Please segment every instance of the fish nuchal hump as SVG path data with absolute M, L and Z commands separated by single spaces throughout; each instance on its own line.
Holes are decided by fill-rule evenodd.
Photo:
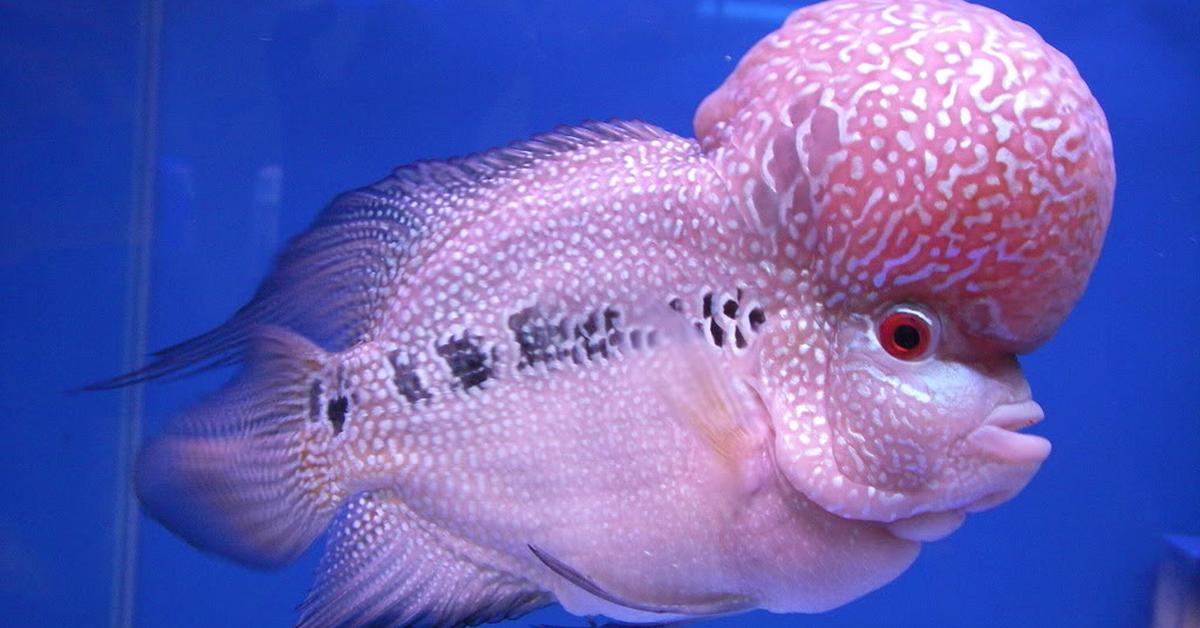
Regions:
M 423 236 L 433 233 L 463 211 L 469 211 L 466 201 L 486 189 L 498 186 L 545 161 L 557 159 L 573 151 L 604 144 L 663 138 L 671 134 L 641 122 L 613 121 L 562 128 L 507 147 L 444 162 L 425 161 L 396 169 L 392 175 L 371 185 L 337 196 L 308 230 L 293 239 L 277 258 L 274 268 L 251 299 L 226 322 L 212 330 L 155 353 L 153 360 L 145 368 L 87 386 L 88 390 L 113 388 L 173 375 L 182 375 L 241 362 L 245 347 L 259 326 L 272 325 L 291 329 L 329 351 L 339 352 L 371 337 Z

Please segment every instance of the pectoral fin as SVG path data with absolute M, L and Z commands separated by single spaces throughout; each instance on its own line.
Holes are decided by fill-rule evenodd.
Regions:
M 730 594 L 715 594 L 711 596 L 691 599 L 652 601 L 635 600 L 615 593 L 547 552 L 533 545 L 528 545 L 531 552 L 549 569 L 586 592 L 613 604 L 639 611 L 668 615 L 712 616 L 731 613 L 747 609 L 753 606 L 753 601 L 745 596 Z
M 650 390 L 664 401 L 676 420 L 696 433 L 707 447 L 729 465 L 736 466 L 753 451 L 761 448 L 770 420 L 761 398 L 751 383 L 752 379 L 747 371 L 756 364 L 760 347 L 756 345 L 738 364 L 718 364 L 719 352 L 706 345 L 704 339 L 678 314 L 664 308 L 647 316 L 652 326 L 660 332 L 661 345 L 644 372 L 644 380 Z

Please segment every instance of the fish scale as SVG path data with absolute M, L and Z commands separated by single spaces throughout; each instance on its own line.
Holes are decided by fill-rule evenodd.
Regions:
M 640 122 L 589 123 L 449 162 L 420 162 L 337 198 L 285 249 L 253 299 L 220 327 L 162 351 L 145 369 L 97 384 L 106 388 L 236 363 L 241 367 L 226 387 L 177 418 L 140 454 L 137 471 L 138 494 L 149 513 L 195 546 L 264 568 L 290 563 L 326 529 L 331 539 L 300 617 L 301 625 L 457 626 L 515 617 L 552 601 L 579 615 L 656 624 L 746 611 L 818 612 L 839 606 L 893 580 L 914 561 L 921 544 L 951 534 L 968 515 L 1015 497 L 1049 453 L 1049 441 L 1019 430 L 1043 419 L 1015 357 L 1047 340 L 1085 288 L 1110 218 L 1115 173 L 1105 116 L 1072 65 L 1028 28 L 990 10 L 956 0 L 901 2 L 834 0 L 800 10 L 745 55 L 729 78 L 696 111 L 694 141 Z
M 387 373 L 355 379 L 364 399 L 346 422 L 344 476 L 358 478 L 351 491 L 370 490 L 399 483 L 405 501 L 428 518 L 451 523 L 462 536 L 490 545 L 504 542 L 512 553 L 520 554 L 520 540 L 531 526 L 577 531 L 612 526 L 618 533 L 631 503 L 661 522 L 686 513 L 666 512 L 652 506 L 664 497 L 656 490 L 667 477 L 692 473 L 657 462 L 663 451 L 677 449 L 681 461 L 694 445 L 680 441 L 679 428 L 655 436 L 664 423 L 652 413 L 639 418 L 650 422 L 621 425 L 629 410 L 618 399 L 645 399 L 646 391 L 622 390 L 621 379 L 630 375 L 617 353 L 637 353 L 628 342 L 602 353 L 589 351 L 587 338 L 575 338 L 574 355 L 536 369 L 520 369 L 519 342 L 508 325 L 513 314 L 529 308 L 524 303 L 548 303 L 543 308 L 561 313 L 569 333 L 594 334 L 619 317 L 637 321 L 637 308 L 662 307 L 672 284 L 696 312 L 708 287 L 678 279 L 684 268 L 698 268 L 703 277 L 737 276 L 719 253 L 723 228 L 716 225 L 720 212 L 699 223 L 681 224 L 677 216 L 680 200 L 669 188 L 657 192 L 649 185 L 598 205 L 585 194 L 565 198 L 561 204 L 529 208 L 505 197 L 530 194 L 553 198 L 561 187 L 559 167 L 537 166 L 503 185 L 491 181 L 474 197 L 446 205 L 447 218 L 433 218 L 427 227 L 429 246 L 411 277 L 401 270 L 402 284 L 439 285 L 438 276 L 462 282 L 460 289 L 430 303 L 398 296 L 393 325 L 384 323 L 374 362 L 380 366 L 392 344 L 406 352 L 430 397 L 406 408 Z M 559 499 L 581 499 L 592 469 L 613 454 L 655 463 L 648 469 L 635 463 L 596 488 L 600 496 L 641 486 L 641 495 L 602 505 L 587 497 L 584 509 L 566 509 Z M 587 173 L 569 172 L 577 188 L 586 189 L 587 178 L 606 181 L 613 170 L 628 178 L 630 154 L 638 154 L 637 145 L 621 143 L 586 154 Z M 565 407 L 550 412 L 563 417 L 590 417 L 587 426 L 562 421 L 563 432 L 552 432 L 510 410 L 538 405 L 551 409 L 557 397 Z M 695 143 L 656 132 L 681 159 L 658 166 L 698 170 Z M 481 381 L 468 381 L 455 369 L 455 357 L 467 353 L 486 358 L 492 375 Z M 599 381 L 612 393 L 595 408 L 586 411 L 578 393 Z M 552 479 L 535 471 L 549 460 L 567 460 L 580 471 Z M 493 466 L 506 468 L 509 480 L 501 490 L 518 498 L 509 503 L 483 477 Z M 634 250 L 675 258 L 680 270 L 644 264 Z M 689 258 L 669 248 L 658 254 L 663 238 L 674 238 L 705 254 Z M 487 259 L 508 260 L 530 270 L 495 277 Z M 535 444 L 554 441 L 571 445 L 550 455 L 538 454 Z M 451 216 L 455 205 L 471 208 L 470 224 L 459 223 Z M 604 245 L 607 260 L 595 256 L 599 239 L 608 237 L 620 246 Z M 640 434 L 637 440 L 613 440 L 614 429 Z M 401 417 L 386 423 L 363 420 L 377 411 L 382 415 Z M 702 495 L 691 494 L 668 502 L 702 504 Z M 449 313 L 438 321 L 422 313 L 433 307 Z M 655 329 L 646 329 L 645 351 L 652 349 Z M 551 507 L 545 512 L 529 505 L 542 500 Z M 492 292 L 494 299 L 472 293 L 480 288 Z M 600 456 L 592 451 L 598 441 L 606 447 Z M 639 290 L 618 292 L 617 282 Z M 553 376 L 562 369 L 570 370 L 569 379 Z M 452 232 L 463 234 L 454 240 L 437 234 Z M 538 566 L 525 556 L 525 569 Z M 585 269 L 605 267 L 604 275 Z M 531 246 L 529 231 L 539 234 Z M 741 277 L 754 277 L 752 266 Z M 696 538 L 695 529 L 681 538 Z

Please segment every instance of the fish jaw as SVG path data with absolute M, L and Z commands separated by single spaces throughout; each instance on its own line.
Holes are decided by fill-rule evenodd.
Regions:
M 966 459 L 973 462 L 974 468 L 963 471 L 961 480 L 951 471 L 916 491 L 908 491 L 880 488 L 868 482 L 857 481 L 841 469 L 836 455 L 820 455 L 811 448 L 805 448 L 806 455 L 792 456 L 781 462 L 791 478 L 805 478 L 796 482 L 804 496 L 830 513 L 846 519 L 884 523 L 893 534 L 904 539 L 924 542 L 942 539 L 962 525 L 965 514 L 990 509 L 1015 497 L 1032 479 L 1051 449 L 1049 441 L 1039 436 L 1020 433 L 993 425 L 982 425 L 963 440 Z M 780 442 L 778 457 L 783 457 L 793 446 L 792 440 L 786 436 Z
M 985 419 L 984 423 L 967 436 L 967 441 L 983 455 L 1000 464 L 1022 466 L 1039 465 L 1048 457 L 1051 447 L 1050 442 L 1041 436 L 1019 433 L 1020 430 L 1040 422 L 1045 415 L 1037 402 L 1028 401 L 998 405 Z M 928 542 L 942 539 L 957 530 L 964 522 L 966 513 L 988 509 L 1014 497 L 1026 483 L 1019 482 L 1005 490 L 990 493 L 958 509 L 928 512 L 899 519 L 888 524 L 887 529 L 897 537 L 920 542 Z

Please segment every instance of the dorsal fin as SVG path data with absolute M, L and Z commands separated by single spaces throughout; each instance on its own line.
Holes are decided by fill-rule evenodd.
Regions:
M 263 324 L 289 328 L 329 351 L 341 351 L 367 338 L 383 309 L 382 301 L 396 283 L 402 265 L 411 255 L 413 242 L 436 228 L 443 217 L 452 214 L 465 198 L 479 190 L 498 185 L 523 170 L 581 148 L 609 143 L 658 139 L 671 135 L 653 126 L 630 120 L 565 127 L 506 147 L 443 162 L 425 161 L 396 169 L 392 175 L 369 186 L 339 195 L 305 232 L 293 239 L 278 257 L 274 268 L 250 301 L 223 324 L 207 332 L 155 353 L 152 361 L 142 369 L 87 386 L 88 390 L 113 388 L 173 375 L 183 375 L 239 362 L 252 329 Z

